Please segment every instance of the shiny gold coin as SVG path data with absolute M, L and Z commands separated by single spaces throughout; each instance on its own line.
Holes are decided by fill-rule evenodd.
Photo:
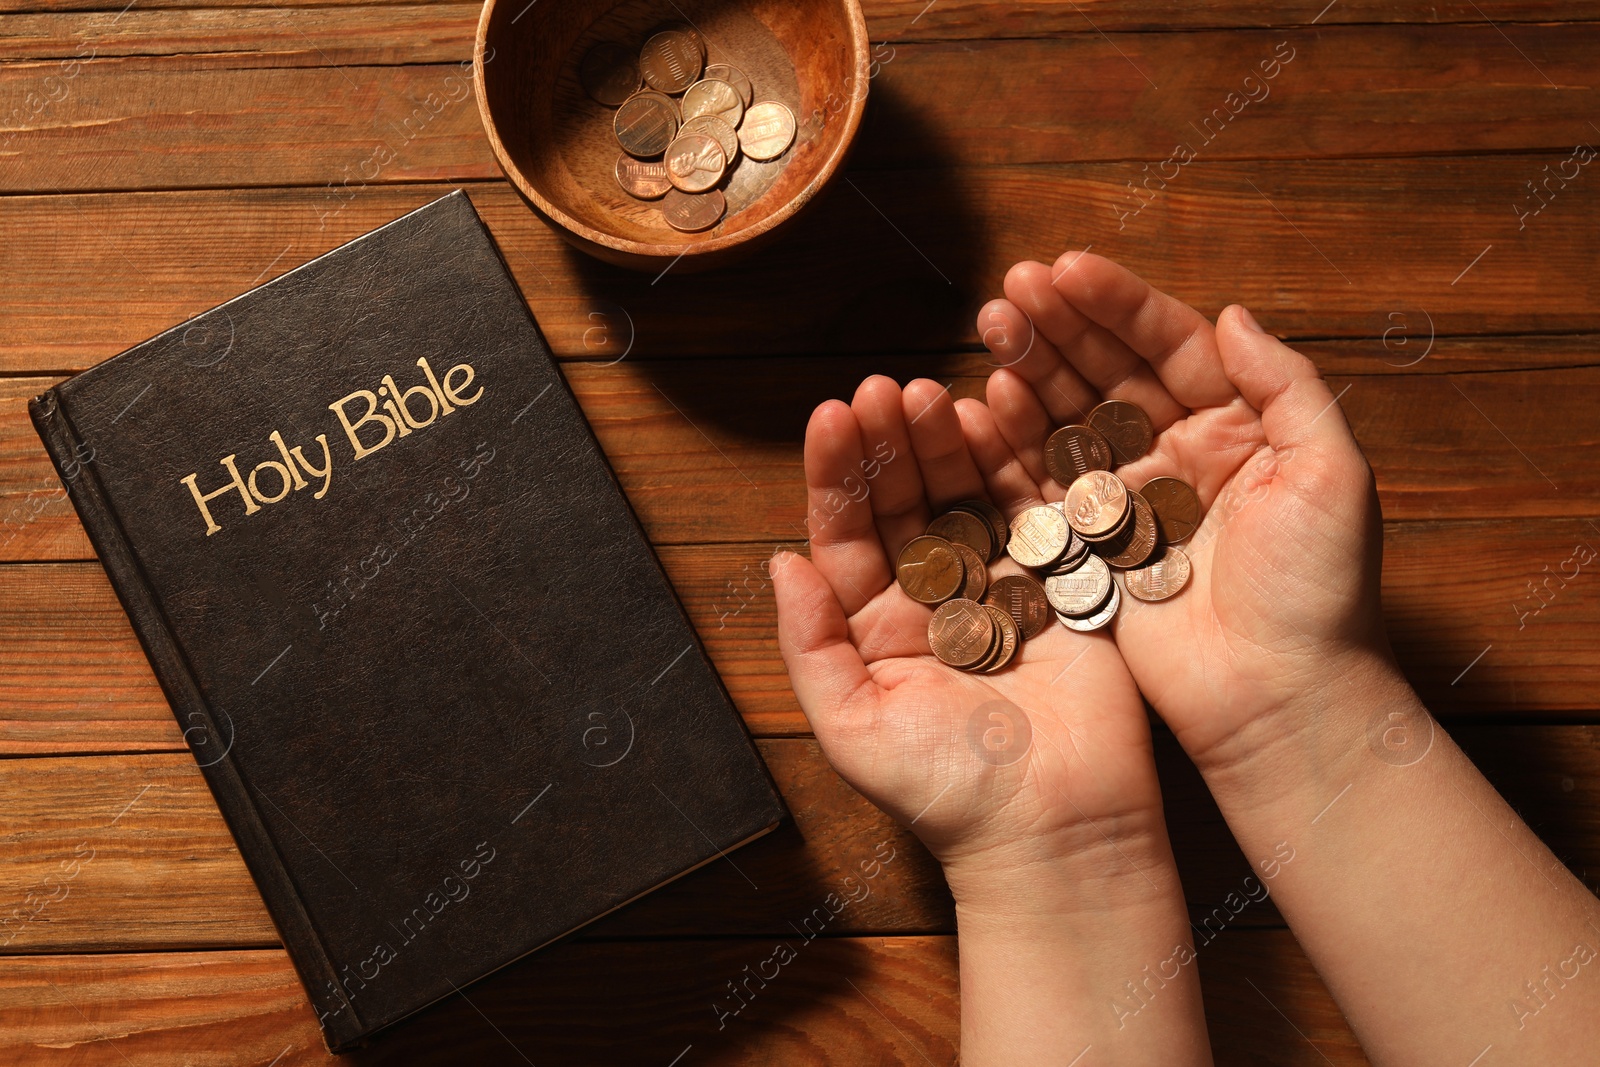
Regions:
M 692 194 L 673 188 L 666 195 L 662 203 L 662 214 L 669 226 L 682 232 L 699 232 L 712 228 L 721 220 L 726 210 L 726 201 L 721 191 L 714 189 L 704 193 Z
M 1045 567 L 1054 564 L 1070 546 L 1070 529 L 1062 512 L 1048 505 L 1026 508 L 1011 521 L 1007 551 L 1016 562 L 1026 567 Z
M 750 107 L 745 114 L 739 133 L 742 152 L 753 160 L 764 161 L 774 159 L 783 154 L 793 142 L 796 130 L 796 121 L 791 111 L 784 105 L 775 101 L 763 101 Z
M 1108 400 L 1090 410 L 1086 423 L 1101 434 L 1110 446 L 1113 458 L 1118 465 L 1131 462 L 1148 453 L 1153 441 L 1153 429 L 1147 414 L 1137 405 L 1123 400 Z
M 691 133 L 705 134 L 715 138 L 723 150 L 730 168 L 739 153 L 739 144 L 736 130 L 726 122 L 712 115 L 703 115 L 685 120 L 678 131 L 680 136 Z
M 984 559 L 968 545 L 952 541 L 952 546 L 961 558 L 964 571 L 964 585 L 958 596 L 965 599 L 981 601 L 987 589 L 987 571 Z
M 955 599 L 942 604 L 935 610 L 929 624 L 928 633 L 931 650 L 941 661 L 953 666 L 967 668 L 982 662 L 991 652 L 997 633 L 997 625 L 993 617 L 979 604 L 965 599 Z
M 1114 584 L 1109 569 L 1099 557 L 1089 556 L 1078 570 L 1065 574 L 1048 576 L 1043 583 L 1050 605 L 1060 614 L 1080 618 L 1092 615 L 1103 606 Z
M 614 175 L 619 186 L 631 196 L 644 200 L 655 200 L 665 195 L 672 187 L 667 177 L 664 165 L 658 161 L 642 161 L 623 153 L 618 156 L 614 169 Z
M 629 51 L 613 44 L 600 44 L 591 49 L 583 56 L 579 66 L 579 79 L 586 93 L 597 102 L 610 107 L 618 107 L 640 89 L 642 83 L 637 56 Z
M 1023 638 L 1032 639 L 1044 630 L 1048 624 L 1052 610 L 1043 585 L 1031 576 L 1018 574 L 1008 574 L 993 580 L 983 598 L 983 603 L 1004 609 L 1016 623 Z
M 1111 592 L 1104 605 L 1096 613 L 1085 618 L 1076 618 L 1062 614 L 1057 615 L 1059 622 L 1068 628 L 1078 632 L 1091 632 L 1102 628 L 1111 622 L 1121 605 L 1121 593 L 1114 583 Z
M 1044 453 L 1046 467 L 1051 477 L 1065 487 L 1082 475 L 1095 470 L 1110 470 L 1112 465 L 1111 446 L 1098 431 L 1086 426 L 1068 425 L 1057 429 L 1047 440 Z
M 714 63 L 706 66 L 703 77 L 707 79 L 713 79 L 725 82 L 733 86 L 739 93 L 742 102 L 747 109 L 753 102 L 753 86 L 749 78 L 739 68 L 723 63 Z
M 663 161 L 668 179 L 674 187 L 688 193 L 702 193 L 718 185 L 725 173 L 727 160 L 719 143 L 708 134 L 690 133 L 677 136 L 666 149 Z
M 953 509 L 932 520 L 927 528 L 926 533 L 966 546 L 974 550 L 983 562 L 987 562 L 993 550 L 993 533 L 987 522 L 977 515 L 965 510 Z
M 1075 532 L 1089 540 L 1104 538 L 1118 530 L 1128 513 L 1127 492 L 1121 480 L 1107 471 L 1091 471 L 1074 480 L 1069 486 L 1064 504 L 1065 517 Z
M 1182 590 L 1191 576 L 1191 561 L 1181 549 L 1168 546 L 1151 562 L 1141 568 L 1125 571 L 1124 582 L 1129 593 L 1140 600 L 1155 602 L 1170 598 Z
M 1140 491 L 1152 508 L 1162 541 L 1169 544 L 1183 541 L 1197 529 L 1202 517 L 1198 496 L 1188 483 L 1173 477 L 1156 477 L 1147 482 Z
M 1004 549 L 1009 536 L 1009 527 L 1002 513 L 995 507 L 986 501 L 975 499 L 958 501 L 951 510 L 963 510 L 979 516 L 988 524 L 993 538 L 993 547 L 986 560 L 991 563 L 998 559 Z
M 1132 519 L 1125 533 L 1113 543 L 1103 546 L 1100 554 L 1110 566 L 1126 569 L 1141 567 L 1149 560 L 1156 548 L 1159 539 L 1155 516 L 1150 506 L 1142 495 L 1130 490 L 1128 495 L 1132 511 Z
M 669 97 L 657 92 L 646 90 L 632 96 L 620 106 L 614 118 L 613 129 L 618 142 L 626 153 L 637 158 L 649 158 L 660 156 L 672 142 L 679 124 L 676 104 Z
M 934 536 L 923 536 L 912 539 L 897 556 L 896 575 L 902 590 L 912 599 L 925 604 L 938 604 L 956 596 L 965 584 L 964 567 L 960 557 L 950 543 Z
M 745 111 L 745 104 L 736 87 L 722 81 L 708 78 L 698 81 L 687 89 L 682 100 L 682 112 L 685 119 L 708 115 L 718 117 L 737 129 Z
M 668 30 L 656 34 L 647 40 L 640 53 L 640 67 L 644 80 L 653 90 L 674 95 L 683 92 L 699 78 L 703 65 L 703 56 L 698 39 L 680 30 Z
M 1001 638 L 998 651 L 993 654 L 993 660 L 979 668 L 983 673 L 993 673 L 1002 669 L 1012 662 L 1022 642 L 1020 631 L 1015 621 L 1007 611 L 993 605 L 983 604 L 984 610 L 991 615 Z

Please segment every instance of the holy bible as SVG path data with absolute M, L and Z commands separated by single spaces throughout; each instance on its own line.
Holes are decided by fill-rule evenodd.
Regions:
M 306 989 L 330 1049 L 337 1051 L 773 828 L 785 812 L 780 798 L 485 227 L 459 190 L 64 382 L 32 402 L 29 411 L 131 621 Z

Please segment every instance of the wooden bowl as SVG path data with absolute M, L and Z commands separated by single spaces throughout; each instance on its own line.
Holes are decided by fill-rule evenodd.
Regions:
M 819 193 L 839 167 L 858 128 L 867 95 L 870 46 L 859 0 L 487 0 L 477 28 L 474 57 L 477 102 L 492 148 L 505 173 L 534 209 L 575 246 L 610 263 L 643 270 L 661 270 L 676 260 L 679 270 L 702 269 L 724 263 L 767 239 Z M 752 81 L 755 101 L 777 100 L 793 111 L 798 129 L 792 146 L 770 163 L 741 158 L 724 190 L 729 207 L 721 223 L 702 233 L 681 233 L 666 225 L 657 202 L 636 201 L 617 186 L 613 171 L 620 150 L 611 127 L 616 110 L 592 101 L 578 81 L 578 61 L 595 44 L 612 43 L 636 50 L 657 29 L 687 21 L 705 41 L 708 63 L 727 62 L 741 69 Z

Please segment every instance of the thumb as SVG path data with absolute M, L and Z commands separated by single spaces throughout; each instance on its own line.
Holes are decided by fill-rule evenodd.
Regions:
M 1231 305 L 1219 316 L 1216 337 L 1225 373 L 1247 402 L 1259 412 L 1266 439 L 1275 450 L 1305 450 L 1337 465 L 1354 460 L 1365 463 L 1336 398 L 1312 361 L 1263 331 L 1249 311 L 1240 305 Z
M 849 638 L 848 623 L 837 596 L 810 560 L 791 552 L 780 552 L 773 557 L 769 565 L 777 607 L 779 647 L 798 701 L 816 733 L 822 734 L 839 719 L 846 705 L 871 692 L 874 685 L 862 657 Z

